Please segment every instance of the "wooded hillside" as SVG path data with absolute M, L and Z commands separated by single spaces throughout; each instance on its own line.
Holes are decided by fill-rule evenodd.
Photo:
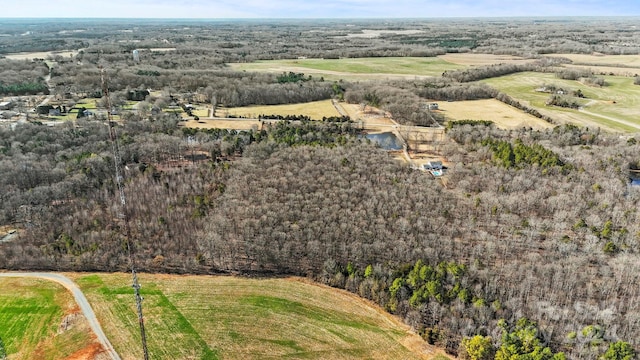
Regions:
M 444 151 L 452 164 L 445 183 L 396 162 L 384 151 L 355 138 L 349 124 L 284 124 L 264 132 L 188 131 L 198 141 L 195 146 L 169 119 L 130 123 L 119 131 L 126 168 L 127 211 L 141 271 L 304 275 L 358 293 L 403 317 L 430 341 L 457 353 L 462 338 L 490 334 L 499 346 L 502 328 L 511 331 L 521 317 L 536 321 L 540 343 L 573 358 L 596 358 L 618 339 L 638 346 L 638 273 L 637 252 L 640 230 L 637 205 L 640 189 L 630 186 L 628 168 L 639 161 L 637 143 L 566 125 L 546 132 L 528 130 L 505 132 L 483 124 L 451 127 Z M 125 270 L 128 265 L 113 188 L 112 161 L 104 125 L 86 122 L 79 128 L 20 125 L 14 130 L 2 130 L 1 173 L 3 221 L 21 224 L 20 240 L 0 244 L 0 267 L 14 269 L 91 270 Z M 510 144 L 518 166 L 507 166 L 495 144 Z

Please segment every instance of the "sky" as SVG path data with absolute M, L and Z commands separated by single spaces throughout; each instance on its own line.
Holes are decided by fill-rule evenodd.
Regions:
M 0 18 L 132 18 L 205 18 L 209 19 L 226 18 L 427 18 L 450 17 L 563 16 L 640 16 L 640 1 L 636 0 L 445 0 L 101 0 L 22 0 L 16 1 L 2 0 Z

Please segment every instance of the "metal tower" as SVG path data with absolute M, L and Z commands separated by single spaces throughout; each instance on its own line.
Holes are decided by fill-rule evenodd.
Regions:
M 100 65 L 103 95 L 105 98 L 105 105 L 107 109 L 107 119 L 109 130 L 109 135 L 114 159 L 115 177 L 117 190 L 120 200 L 120 208 L 121 212 L 117 216 L 122 219 L 124 223 L 126 244 L 129 258 L 133 282 L 132 285 L 134 292 L 139 323 L 142 347 L 145 360 L 149 360 L 146 338 L 146 334 L 142 309 L 142 302 L 143 298 L 140 294 L 140 286 L 135 268 L 135 258 L 133 254 L 133 246 L 131 241 L 130 232 L 129 220 L 126 207 L 126 199 L 124 189 L 124 183 L 123 174 L 120 166 L 121 160 L 120 153 L 115 126 L 112 116 L 112 109 L 109 95 L 106 72 L 104 68 Z

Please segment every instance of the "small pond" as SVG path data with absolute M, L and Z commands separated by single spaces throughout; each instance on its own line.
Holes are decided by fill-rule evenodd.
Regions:
M 366 138 L 377 144 L 382 148 L 386 150 L 402 150 L 403 146 L 402 142 L 394 133 L 390 132 L 382 132 L 384 133 L 369 134 L 365 135 L 365 139 Z

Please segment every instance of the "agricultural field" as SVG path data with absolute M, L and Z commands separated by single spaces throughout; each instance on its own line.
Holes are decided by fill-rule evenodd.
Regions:
M 504 129 L 515 129 L 525 127 L 531 127 L 535 129 L 545 129 L 554 127 L 554 125 L 540 119 L 499 101 L 495 99 L 488 99 L 484 100 L 461 101 L 449 102 L 443 102 L 439 103 L 440 112 L 444 114 L 445 118 L 449 121 L 464 120 L 468 119 L 473 120 L 489 120 L 494 122 L 497 127 Z
M 100 345 L 94 340 L 87 322 L 80 312 L 71 294 L 62 286 L 47 280 L 20 278 L 0 278 L 0 335 L 5 345 L 8 357 L 12 360 L 23 359 L 74 359 L 81 354 L 92 354 L 100 351 Z
M 233 120 L 211 119 L 202 119 L 196 120 L 190 119 L 185 121 L 181 123 L 183 126 L 191 128 L 210 129 L 216 128 L 221 129 L 246 130 L 259 130 L 262 124 L 256 120 L 247 120 L 241 119 Z
M 44 59 L 53 58 L 56 56 L 68 57 L 72 57 L 78 54 L 79 50 L 69 50 L 67 51 L 60 51 L 38 52 L 27 52 L 21 53 L 5 54 L 4 57 L 8 59 L 15 60 L 23 60 Z
M 430 347 L 398 320 L 377 307 L 347 292 L 309 283 L 305 280 L 295 278 L 275 279 L 252 279 L 231 277 L 155 275 L 141 274 L 142 291 L 149 352 L 153 359 L 237 359 L 302 358 L 358 359 L 365 358 L 388 359 L 428 359 L 440 355 L 435 349 Z M 133 295 L 128 274 L 67 274 L 77 282 L 91 303 L 109 339 L 124 359 L 137 359 L 142 357 L 140 339 Z
M 592 55 L 584 54 L 555 54 L 551 56 L 565 57 L 572 60 L 574 64 L 579 65 L 606 66 L 634 68 L 640 68 L 640 55 L 598 55 L 590 54 Z
M 280 73 L 292 71 L 311 74 L 315 77 L 321 76 L 329 80 L 336 80 L 340 79 L 353 80 L 396 78 L 407 78 L 433 76 L 439 76 L 445 71 L 461 69 L 465 66 L 452 63 L 436 57 L 406 57 L 402 58 L 394 57 L 383 57 L 379 58 L 353 58 L 331 59 L 309 59 L 260 61 L 252 63 L 234 63 L 230 65 L 233 70 Z
M 562 122 L 570 122 L 592 127 L 597 126 L 611 131 L 624 132 L 635 132 L 640 131 L 640 120 L 638 120 L 640 113 L 640 86 L 633 84 L 633 78 L 616 76 L 604 76 L 607 85 L 603 87 L 594 87 L 585 85 L 577 81 L 559 79 L 553 74 L 546 74 L 531 72 L 525 72 L 485 80 L 483 81 L 514 98 Z M 570 91 L 580 89 L 586 98 L 576 99 L 581 105 L 580 110 L 548 106 L 544 105 L 551 94 L 535 90 L 549 84 L 552 84 Z
M 439 55 L 438 58 L 449 63 L 465 66 L 485 66 L 495 64 L 521 64 L 533 61 L 530 59 L 508 55 L 481 54 L 477 53 L 448 53 L 443 55 Z
M 319 101 L 295 104 L 258 106 L 253 106 L 230 108 L 218 108 L 216 111 L 216 116 L 221 117 L 238 116 L 255 119 L 262 115 L 279 115 L 283 116 L 292 115 L 305 115 L 315 120 L 320 120 L 324 117 L 334 117 L 340 115 L 330 100 Z

